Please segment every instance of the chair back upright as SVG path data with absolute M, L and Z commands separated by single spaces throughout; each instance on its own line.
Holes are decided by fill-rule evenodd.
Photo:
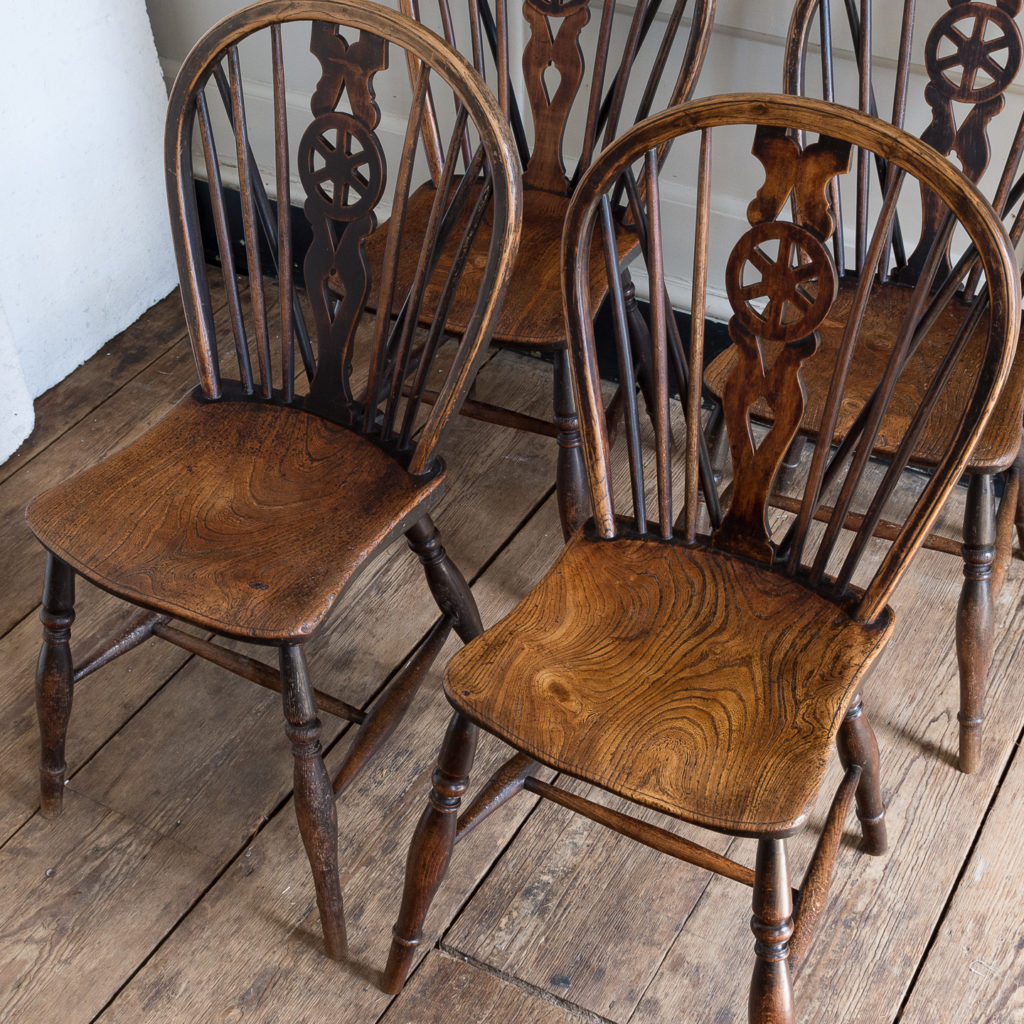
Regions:
M 494 98 L 471 66 L 434 34 L 396 11 L 361 0 L 263 0 L 224 19 L 187 58 L 172 88 L 164 146 L 172 229 L 186 316 L 205 399 L 236 398 L 298 405 L 368 436 L 399 458 L 415 476 L 433 471 L 439 444 L 485 355 L 517 247 L 521 218 L 521 174 L 512 138 Z M 416 184 L 433 173 L 438 186 L 425 237 L 416 235 L 417 273 L 399 296 L 394 267 L 403 248 L 404 208 Z M 467 254 L 480 235 L 486 236 L 484 268 L 468 331 L 448 347 L 443 319 L 465 269 Z M 219 314 L 207 270 L 197 196 L 197 180 L 205 178 L 226 300 L 226 315 Z M 381 281 L 373 282 L 364 244 L 381 217 L 389 218 Z M 373 286 L 392 296 L 400 316 L 363 316 Z M 243 281 L 232 245 L 231 203 L 237 190 L 246 270 Z M 431 406 L 419 400 L 427 386 L 439 393 Z M 423 328 L 416 327 L 421 308 L 434 309 Z M 309 241 L 300 266 L 295 238 Z M 286 59 L 299 56 L 297 69 L 285 76 Z M 292 204 L 300 192 L 305 216 L 296 216 Z M 411 96 L 404 65 L 415 67 Z M 398 100 L 382 110 L 379 96 Z M 221 370 L 230 360 L 238 374 Z
M 624 532 L 712 548 L 786 574 L 843 605 L 860 621 L 874 622 L 960 474 L 1006 376 L 1019 324 L 1020 286 L 1009 240 L 984 198 L 929 145 L 872 118 L 822 101 L 750 94 L 718 97 L 682 105 L 645 120 L 612 143 L 584 174 L 570 207 L 563 245 L 563 283 L 574 377 L 596 533 L 610 539 Z M 831 358 L 821 433 L 832 438 L 872 284 L 865 274 L 846 309 L 832 308 L 839 292 L 837 268 L 826 244 L 836 228 L 827 196 L 832 181 L 846 177 L 861 155 L 885 159 L 885 192 L 866 240 L 871 265 L 885 246 L 904 191 L 912 202 L 918 184 L 941 210 L 940 225 L 883 370 L 861 409 L 843 410 L 855 423 L 838 445 L 817 444 L 789 514 L 767 516 L 767 504 L 779 466 L 799 427 L 805 403 L 801 364 Z M 612 204 L 620 194 L 641 234 L 642 267 L 649 284 L 655 390 L 652 433 L 638 415 L 636 395 L 626 388 L 623 419 L 626 442 L 615 446 L 628 464 L 629 487 L 617 495 L 598 369 L 587 267 L 592 244 L 603 252 L 612 296 L 617 354 L 628 380 L 629 343 L 614 256 Z M 722 398 L 734 477 L 719 499 L 702 459 L 701 390 L 704 332 L 709 296 L 727 302 L 729 336 L 738 354 Z M 894 409 L 892 401 L 909 356 L 955 303 L 962 306 L 966 281 L 973 276 L 980 281 L 959 329 L 945 336 L 945 351 L 909 409 Z M 929 420 L 943 424 L 943 445 L 937 468 L 912 501 L 896 486 Z M 676 159 L 693 155 L 697 185 L 695 215 L 683 214 L 674 194 L 664 201 L 661 180 L 670 176 Z M 668 284 L 678 282 L 677 262 L 693 268 L 687 303 L 692 314 L 691 338 L 685 347 L 671 314 Z M 718 196 L 737 181 L 761 182 L 738 225 Z M 870 459 L 884 425 L 895 415 L 901 422 L 893 457 L 883 466 Z M 968 405 L 954 411 L 942 403 L 945 389 L 955 373 L 974 381 Z M 845 324 L 837 351 L 819 348 L 818 327 L 831 315 Z M 968 242 L 950 269 L 943 266 L 948 240 L 958 226 Z M 668 143 L 686 137 L 666 163 L 657 156 Z M 710 516 L 710 533 L 697 533 L 704 507 Z M 852 542 L 843 542 L 843 527 L 853 528 Z M 886 541 L 872 540 L 881 522 Z M 745 175 L 743 149 L 754 169 Z M 716 152 L 730 172 L 717 171 Z M 967 346 L 982 331 L 981 345 Z

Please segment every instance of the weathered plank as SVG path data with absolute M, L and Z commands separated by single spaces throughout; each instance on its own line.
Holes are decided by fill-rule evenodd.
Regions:
M 1020 845 L 1021 814 L 1024 807 L 1024 761 L 1018 747 L 1013 762 L 984 825 L 981 836 L 925 960 L 900 1019 L 900 1024 L 1003 1024 L 1024 1020 L 1024 879 Z
M 0 850 L 0 906 L 4 917 L 0 932 L 0 1020 L 23 1022 L 61 1021 L 70 1024 L 90 1021 L 164 933 L 208 885 L 215 866 L 202 857 L 75 794 L 70 794 L 60 821 L 47 821 L 37 816 Z
M 478 966 L 448 956 L 440 950 L 434 950 L 426 959 L 400 996 L 381 1020 L 381 1024 L 452 1024 L 456 1006 L 459 1024 L 572 1024 L 585 1018 L 555 1003 L 550 999 L 508 982 Z

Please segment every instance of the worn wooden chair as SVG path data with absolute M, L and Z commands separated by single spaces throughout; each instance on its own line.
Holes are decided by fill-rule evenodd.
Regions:
M 509 616 L 456 654 L 447 671 L 446 692 L 456 711 L 440 753 L 428 805 L 412 840 L 404 894 L 385 977 L 387 991 L 398 990 L 413 961 L 427 910 L 458 838 L 515 791 L 526 788 L 664 852 L 753 886 L 754 969 L 748 1019 L 763 1024 L 795 1021 L 791 985 L 825 901 L 846 812 L 855 798 L 867 850 L 878 855 L 886 845 L 877 748 L 859 696 L 866 673 L 890 636 L 894 617 L 886 602 L 964 467 L 1006 375 L 1019 323 L 1020 290 L 1008 239 L 984 199 L 934 149 L 882 122 L 820 101 L 757 95 L 716 97 L 680 106 L 642 122 L 614 142 L 583 176 L 568 210 L 563 265 L 572 366 L 594 515 L 543 580 Z M 889 161 L 888 194 L 869 238 L 869 253 L 881 251 L 901 189 L 924 185 L 944 210 L 940 234 L 960 225 L 973 244 L 951 273 L 930 258 L 910 301 L 893 352 L 858 415 L 861 441 L 832 453 L 818 446 L 795 515 L 765 516 L 770 485 L 805 412 L 801 373 L 819 360 L 830 383 L 823 416 L 836 423 L 863 319 L 852 315 L 838 350 L 820 344 L 821 326 L 837 313 L 838 275 L 825 243 L 834 228 L 825 199 L 826 182 L 850 164 L 852 146 Z M 650 282 L 656 410 L 652 451 L 632 391 L 625 402 L 625 442 L 614 449 L 628 465 L 628 480 L 614 482 L 594 344 L 588 255 L 599 244 L 611 283 L 620 359 L 630 359 L 615 252 L 612 204 L 621 192 L 639 229 Z M 734 476 L 726 511 L 709 495 L 710 535 L 698 533 L 703 311 L 722 280 L 733 312 L 728 328 L 738 354 L 723 397 Z M 657 827 L 535 778 L 536 762 L 678 819 L 758 842 L 754 870 Z M 787 878 L 785 839 L 806 824 L 836 740 L 845 772 L 802 886 L 794 893 Z M 892 404 L 908 352 L 930 341 L 935 320 L 964 301 L 970 307 L 961 332 L 939 337 L 948 354 L 910 412 Z M 658 181 L 659 150 L 672 139 L 698 164 L 693 248 L 678 207 L 670 215 Z M 736 181 L 750 139 L 765 173 L 744 225 L 711 223 L 715 182 Z M 693 262 L 693 330 L 687 359 L 668 326 L 666 254 Z M 459 818 L 479 726 L 517 750 Z M 938 415 L 945 425 L 935 471 L 916 498 L 895 489 L 921 432 Z M 902 423 L 890 466 L 881 473 L 868 456 L 895 416 Z M 950 414 L 951 369 L 972 379 L 955 417 Z M 751 429 L 751 410 L 766 401 L 776 412 L 766 433 Z M 899 521 L 890 544 L 873 541 L 873 528 L 883 515 Z M 838 543 L 856 501 L 863 521 L 851 544 Z M 983 282 L 972 298 L 962 290 L 974 267 Z M 873 282 L 865 275 L 853 298 L 863 305 Z M 801 148 L 789 131 L 818 138 Z M 673 384 L 683 396 L 682 408 L 668 399 Z M 827 500 L 835 507 L 817 523 Z
M 451 628 L 467 640 L 482 628 L 468 585 L 447 556 L 430 516 L 446 481 L 438 446 L 481 361 L 508 281 L 519 233 L 522 191 L 513 141 L 494 98 L 471 66 L 437 37 L 401 14 L 364 0 L 264 0 L 221 21 L 185 60 L 171 93 L 166 132 L 167 189 L 185 312 L 201 384 L 167 416 L 121 451 L 33 500 L 28 522 L 48 552 L 42 607 L 43 636 L 36 685 L 42 744 L 42 814 L 60 813 L 65 773 L 65 740 L 74 686 L 93 671 L 154 635 L 282 694 L 286 733 L 293 747 L 295 809 L 313 873 L 327 950 L 336 959 L 346 952 L 334 798 L 393 728 Z M 403 534 L 420 559 L 442 618 L 369 712 L 311 688 L 303 652 L 368 560 Z M 394 254 L 404 245 L 402 210 L 424 165 L 423 147 L 441 168 L 427 231 L 417 237 L 418 273 L 402 294 L 404 316 L 360 321 L 370 281 L 361 249 L 383 200 L 391 205 L 382 290 L 395 289 Z M 76 574 L 142 608 L 102 649 L 73 660 L 70 645 Z M 404 141 L 386 158 L 374 88 L 397 50 L 416 64 L 415 88 Z M 227 294 L 227 327 L 214 316 L 198 220 L 194 158 L 206 169 Z M 282 38 L 293 20 L 310 24 L 321 43 L 319 69 L 285 79 Z M 320 753 L 322 711 L 363 725 L 332 785 Z M 486 263 L 473 275 L 470 324 L 454 345 L 446 344 L 442 323 L 456 289 L 465 289 L 465 255 L 474 244 L 482 247 Z M 303 263 L 308 300 L 296 288 L 293 266 L 291 189 L 293 169 L 301 181 L 313 242 Z M 236 166 L 248 264 L 247 291 L 238 280 L 231 252 L 224 178 Z M 222 636 L 278 648 L 279 670 L 178 628 L 173 619 Z M 426 331 L 414 326 L 428 288 L 438 313 Z M 304 84 L 312 84 L 311 111 L 289 109 Z M 427 382 L 441 391 L 432 407 L 419 401 Z M 298 119 L 301 134 L 294 163 L 288 128 Z M 274 287 L 261 274 L 271 262 L 280 275 Z M 234 351 L 238 378 L 221 369 Z M 296 351 L 305 379 L 296 380 Z M 446 121 L 449 142 L 437 143 Z M 405 83 L 404 59 L 394 72 Z
M 996 4 L 959 0 L 929 6 L 918 16 L 914 0 L 878 8 L 876 16 L 885 19 L 888 33 L 874 32 L 894 53 L 897 65 L 873 59 L 871 2 L 847 2 L 834 13 L 829 0 L 798 0 L 794 8 L 785 60 L 785 90 L 790 93 L 820 95 L 890 119 L 895 124 L 906 127 L 952 160 L 983 190 L 1003 217 L 1018 210 L 1010 232 L 1016 246 L 1022 237 L 1020 159 L 1024 144 L 1024 123 L 1019 102 L 1014 114 L 1002 114 L 1010 86 L 1018 77 L 1024 50 L 1018 23 L 1020 0 L 1001 0 Z M 1024 401 L 1024 349 L 1020 349 L 1000 401 L 967 464 L 968 484 L 962 539 L 933 534 L 924 542 L 930 547 L 963 557 L 964 577 L 956 618 L 956 645 L 960 676 L 959 761 L 961 770 L 972 773 L 981 767 L 985 680 L 993 648 L 994 601 L 1012 554 L 1014 526 L 1024 545 L 1024 495 L 1020 486 L 1021 430 Z M 848 384 L 853 405 L 861 403 L 895 340 L 897 324 L 936 240 L 941 217 L 934 201 L 924 194 L 916 211 L 901 211 L 882 259 L 867 263 L 866 207 L 869 176 L 882 172 L 861 161 L 858 190 L 845 209 L 834 192 L 835 217 L 852 234 L 852 253 L 833 243 L 843 296 L 849 301 L 865 268 L 878 275 L 880 286 L 872 291 L 862 335 L 871 341 L 858 347 Z M 828 379 L 807 375 L 808 403 L 801 426 L 801 437 L 787 462 L 795 467 L 805 439 L 820 437 L 821 410 Z M 727 353 L 707 368 L 710 392 L 720 396 L 735 358 Z M 932 431 L 926 431 L 914 452 L 911 463 L 930 471 L 937 464 Z M 913 365 L 925 375 L 942 352 L 922 348 Z M 841 332 L 837 327 L 822 330 L 823 347 L 837 347 Z M 922 47 L 926 79 L 913 69 L 912 54 Z M 920 383 L 912 374 L 901 387 L 910 402 Z M 994 480 L 1004 476 L 1001 502 L 996 513 Z M 851 423 L 841 416 L 836 434 L 842 435 Z M 957 330 L 956 316 L 950 316 L 948 330 Z
M 563 529 L 568 537 L 586 516 L 585 484 L 577 419 L 567 370 L 565 334 L 559 280 L 560 241 L 567 205 L 579 176 L 598 149 L 635 120 L 691 96 L 708 47 L 716 0 L 647 0 L 621 11 L 613 0 L 529 0 L 511 10 L 506 0 L 497 0 L 493 11 L 487 0 L 468 0 L 468 17 L 460 21 L 449 0 L 421 6 L 418 0 L 400 0 L 400 8 L 435 25 L 453 45 L 469 55 L 484 77 L 491 82 L 512 125 L 524 171 L 524 217 L 521 250 L 492 341 L 497 346 L 552 355 L 554 363 L 553 422 L 469 398 L 461 407 L 464 414 L 557 438 L 556 486 Z M 433 198 L 427 185 L 410 202 L 409 218 L 424 225 Z M 470 307 L 456 301 L 445 322 L 451 331 L 464 331 Z M 619 245 L 623 256 L 636 248 L 636 236 L 620 226 Z M 636 317 L 633 288 L 627 277 L 624 285 L 629 316 Z M 409 277 L 415 267 L 411 256 L 399 271 Z M 599 25 L 588 28 L 593 6 L 599 13 Z M 595 265 L 594 288 L 603 277 L 603 270 Z M 514 83 L 521 83 L 523 94 L 516 94 Z

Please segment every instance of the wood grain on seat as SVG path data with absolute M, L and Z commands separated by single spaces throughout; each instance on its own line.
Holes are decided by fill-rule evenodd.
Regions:
M 38 497 L 29 507 L 29 523 L 43 544 L 89 580 L 123 598 L 231 636 L 265 641 L 304 640 L 315 633 L 344 589 L 369 556 L 425 512 L 438 499 L 444 475 L 415 479 L 381 449 L 353 432 L 297 408 L 257 403 L 201 402 L 189 397 L 135 443 Z
M 890 610 L 873 626 L 853 622 L 839 607 L 796 582 L 739 559 L 656 539 L 622 537 L 609 541 L 582 538 L 570 543 L 552 571 L 510 615 L 454 656 L 447 673 L 446 693 L 456 708 L 498 736 L 542 762 L 652 808 L 707 827 L 752 834 L 788 834 L 801 826 L 820 785 L 836 734 L 853 693 L 892 629 Z

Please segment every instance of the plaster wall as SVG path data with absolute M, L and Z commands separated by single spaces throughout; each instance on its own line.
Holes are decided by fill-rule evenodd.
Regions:
M 5 183 L 0 195 L 0 303 L 6 313 L 6 332 L 0 329 L 0 370 L 4 375 L 5 395 L 37 396 L 46 391 L 175 286 L 176 276 L 170 242 L 162 170 L 162 129 L 166 95 L 143 0 L 61 0 L 56 5 L 7 4 L 0 42 L 0 151 Z M 31 431 L 32 419 L 6 401 L 0 411 L 0 460 L 6 458 Z

